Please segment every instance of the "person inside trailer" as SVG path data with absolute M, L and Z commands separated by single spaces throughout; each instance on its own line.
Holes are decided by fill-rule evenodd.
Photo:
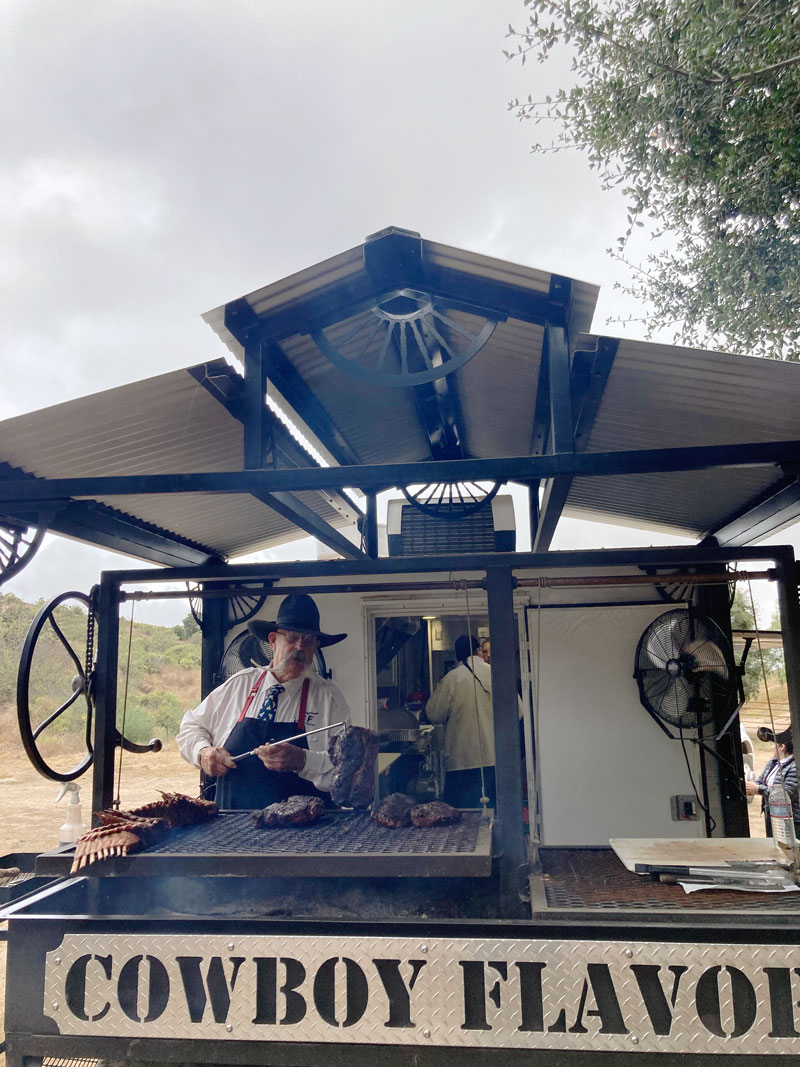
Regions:
M 310 670 L 317 649 L 343 641 L 347 634 L 328 634 L 321 631 L 319 609 L 309 594 L 289 594 L 281 603 L 275 622 L 251 621 L 247 627 L 257 638 L 268 641 L 274 653 L 268 668 L 250 667 L 233 675 L 184 716 L 176 738 L 182 757 L 216 779 L 216 801 L 222 808 L 257 809 L 296 795 L 320 796 L 329 803 L 333 769 L 326 747 L 335 730 L 323 730 L 289 743 L 285 739 L 336 723 L 350 724 L 350 711 L 338 687 Z
M 428 721 L 434 724 L 447 723 L 445 746 L 446 768 L 444 800 L 455 807 L 479 807 L 484 785 L 490 806 L 495 804 L 495 751 L 490 666 L 477 655 L 479 645 L 477 638 L 462 634 L 454 644 L 458 665 L 442 679 L 424 709 Z
M 481 641 L 479 649 L 477 650 L 477 654 L 485 663 L 490 664 L 491 662 L 491 643 L 489 638 L 486 638 Z
M 761 774 L 754 780 L 745 782 L 745 790 L 748 795 L 759 795 L 761 799 L 761 809 L 764 815 L 766 835 L 771 838 L 772 831 L 768 800 L 770 791 L 777 781 L 781 782 L 790 798 L 796 838 L 800 839 L 800 797 L 798 791 L 798 777 L 790 727 L 776 734 L 769 727 L 760 727 L 757 732 L 759 740 L 773 743 L 773 754 L 767 762 Z

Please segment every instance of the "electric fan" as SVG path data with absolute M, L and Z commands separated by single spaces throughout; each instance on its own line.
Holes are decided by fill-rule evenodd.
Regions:
M 737 676 L 730 647 L 721 629 L 713 620 L 691 609 L 678 609 L 661 614 L 644 631 L 637 646 L 634 672 L 643 706 L 661 725 L 665 723 L 682 731 L 688 729 L 699 730 L 713 720 L 716 707 L 724 713 L 736 694 Z
M 258 638 L 246 630 L 236 636 L 229 644 L 223 654 L 218 673 L 218 683 L 223 682 L 237 672 L 247 668 L 269 666 L 273 657 L 273 650 L 269 642 Z M 325 661 L 320 649 L 315 652 L 311 668 L 322 677 L 328 677 Z

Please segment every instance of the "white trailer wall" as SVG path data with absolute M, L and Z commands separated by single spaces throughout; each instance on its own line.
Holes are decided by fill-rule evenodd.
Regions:
M 538 769 L 544 845 L 607 845 L 611 837 L 705 837 L 704 822 L 676 822 L 671 820 L 670 795 L 692 795 L 693 791 L 679 741 L 670 740 L 642 707 L 633 673 L 635 653 L 639 639 L 648 624 L 674 604 L 637 605 L 528 609 L 529 634 L 535 657 L 538 619 L 542 621 L 539 645 Z M 692 773 L 699 788 L 699 768 L 695 746 L 687 742 Z M 717 775 L 714 766 L 708 768 L 710 777 Z

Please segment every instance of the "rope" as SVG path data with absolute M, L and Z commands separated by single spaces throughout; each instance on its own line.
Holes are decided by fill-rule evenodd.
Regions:
M 761 671 L 767 703 L 771 730 L 774 738 L 776 734 L 774 718 L 760 636 L 760 630 L 757 620 L 756 609 L 749 576 L 747 582 L 754 627 Z M 794 806 L 790 807 L 791 815 L 789 822 L 794 871 L 800 870 L 800 852 L 794 826 Z M 778 766 L 778 774 L 785 793 L 788 798 L 784 770 L 779 761 Z M 767 794 L 767 811 L 769 807 L 768 801 L 769 797 Z
M 125 721 L 126 717 L 131 655 L 134 614 L 135 605 L 131 603 L 131 611 L 126 666 L 126 674 L 123 700 L 122 721 L 120 732 L 120 741 L 125 735 Z M 112 806 L 117 809 L 120 807 L 122 766 L 124 749 L 120 742 L 120 748 L 116 794 Z

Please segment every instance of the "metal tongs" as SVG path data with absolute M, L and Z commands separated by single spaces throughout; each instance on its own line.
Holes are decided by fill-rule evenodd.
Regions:
M 332 730 L 346 725 L 344 720 L 336 723 L 306 731 L 282 740 L 274 742 L 267 742 L 267 744 L 282 744 L 289 743 L 310 735 L 325 731 Z M 234 764 L 248 757 L 256 754 L 257 749 L 252 750 L 232 757 Z

